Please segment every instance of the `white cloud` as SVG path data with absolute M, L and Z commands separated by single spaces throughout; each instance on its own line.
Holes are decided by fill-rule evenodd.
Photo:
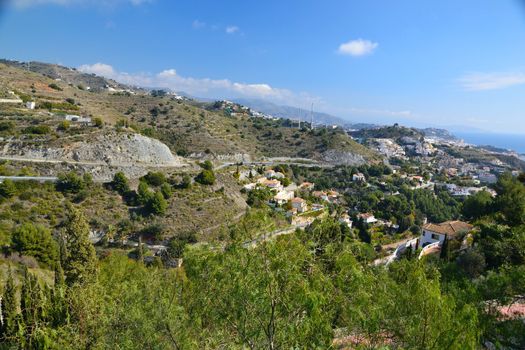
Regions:
M 513 86 L 525 84 L 525 73 L 518 72 L 496 73 L 481 73 L 480 72 L 467 74 L 465 75 L 458 80 L 461 85 L 465 90 L 472 91 L 494 90 L 503 89 Z
M 239 27 L 235 26 L 227 26 L 225 30 L 227 34 L 233 34 L 237 33 L 240 29 Z
M 368 40 L 361 39 L 353 40 L 347 42 L 340 45 L 337 52 L 343 55 L 358 56 L 362 56 L 370 54 L 377 48 L 379 44 Z
M 133 73 L 119 72 L 110 65 L 102 63 L 97 63 L 90 65 L 83 65 L 77 68 L 80 72 L 91 73 L 109 78 L 132 86 L 164 88 L 176 91 L 182 91 L 199 97 L 222 98 L 231 98 L 240 97 L 266 99 L 274 102 L 300 106 L 309 105 L 312 101 L 317 103 L 321 100 L 306 93 L 296 93 L 286 89 L 276 88 L 264 83 L 259 83 L 253 84 L 238 82 L 233 82 L 228 79 L 221 79 L 199 78 L 186 77 L 179 75 L 175 69 L 170 69 L 164 70 L 156 74 L 146 73 Z
M 110 78 L 116 77 L 116 73 L 112 66 L 102 63 L 96 63 L 92 65 L 82 65 L 77 69 L 80 71 L 86 73 L 90 73 Z
M 61 6 L 84 5 L 88 5 L 110 7 L 118 5 L 127 3 L 132 5 L 137 6 L 147 3 L 153 2 L 153 0 L 11 0 L 11 4 L 16 7 L 22 9 L 35 6 L 42 5 L 57 5 Z

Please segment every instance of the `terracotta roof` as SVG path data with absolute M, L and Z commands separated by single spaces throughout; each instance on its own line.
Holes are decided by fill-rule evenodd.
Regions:
M 374 217 L 374 214 L 370 213 L 363 213 L 358 215 L 360 216 L 358 217 L 365 219 L 366 219 Z
M 311 193 L 313 194 L 312 195 L 315 197 L 319 197 L 326 196 L 327 194 L 326 192 L 322 191 L 315 191 Z
M 297 197 L 295 198 L 294 198 L 290 201 L 293 203 L 301 203 L 305 202 L 305 200 L 301 198 Z
M 424 230 L 434 232 L 440 234 L 451 236 L 470 231 L 473 229 L 473 226 L 465 222 L 459 221 L 449 221 L 439 224 L 434 224 L 430 223 L 423 226 Z

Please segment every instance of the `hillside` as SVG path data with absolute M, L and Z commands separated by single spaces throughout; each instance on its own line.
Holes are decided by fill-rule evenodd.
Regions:
M 208 158 L 222 160 L 238 160 L 260 159 L 266 157 L 295 157 L 310 158 L 323 161 L 334 157 L 326 157 L 335 151 L 343 152 L 356 162 L 360 163 L 378 158 L 374 153 L 351 140 L 342 129 L 325 130 L 321 129 L 312 130 L 295 128 L 288 120 L 275 121 L 241 115 L 230 116 L 220 111 L 210 110 L 209 104 L 195 101 L 180 101 L 171 96 L 153 96 L 143 91 L 125 91 L 117 92 L 106 89 L 87 90 L 83 87 L 66 81 L 83 81 L 89 77 L 74 70 L 56 66 L 42 64 L 39 72 L 58 69 L 62 77 L 60 81 L 41 74 L 22 69 L 14 65 L 0 64 L 1 91 L 12 91 L 24 101 L 32 100 L 36 102 L 36 110 L 25 109 L 22 105 L 4 104 L 0 105 L 0 114 L 7 120 L 15 122 L 17 137 L 23 128 L 40 123 L 48 124 L 54 136 L 63 136 L 55 133 L 62 115 L 71 114 L 99 118 L 106 125 L 105 129 L 115 127 L 126 128 L 150 137 L 156 138 L 167 144 L 174 154 L 199 158 Z M 74 135 L 88 135 L 95 130 L 89 128 L 76 128 Z
M 295 107 L 289 106 L 278 105 L 267 101 L 255 99 L 236 99 L 233 101 L 246 106 L 263 113 L 269 114 L 276 117 L 288 119 L 300 120 L 310 122 L 313 116 L 314 124 L 333 125 L 345 126 L 351 124 L 350 122 L 338 117 L 328 114 Z
M 112 87 L 116 89 L 133 89 L 129 87 L 113 80 L 91 74 L 81 73 L 75 68 L 70 68 L 59 65 L 40 62 L 25 62 L 2 59 L 0 59 L 0 64 L 4 64 L 11 67 L 39 74 L 54 80 L 58 80 L 78 87 L 79 86 L 92 91 L 102 91 L 108 87 Z M 133 88 L 139 90 L 141 89 Z

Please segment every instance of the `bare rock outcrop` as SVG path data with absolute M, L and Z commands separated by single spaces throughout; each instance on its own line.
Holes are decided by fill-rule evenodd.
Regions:
M 92 139 L 88 139 L 89 135 L 79 141 L 60 140 L 52 145 L 45 143 L 16 141 L 6 142 L 1 149 L 0 155 L 4 157 L 10 157 L 43 162 L 68 162 L 89 165 L 134 166 L 169 167 L 183 166 L 181 158 L 173 155 L 168 147 L 160 141 L 139 134 L 127 133 L 108 133 L 95 135 Z
M 322 154 L 322 161 L 335 165 L 343 165 L 358 166 L 367 162 L 362 155 L 357 154 L 349 152 L 334 150 L 333 149 L 327 151 Z

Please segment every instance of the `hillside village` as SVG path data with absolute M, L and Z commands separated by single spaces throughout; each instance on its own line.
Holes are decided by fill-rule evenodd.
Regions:
M 86 228 L 99 256 L 110 256 L 117 252 L 151 267 L 164 267 L 178 271 L 193 262 L 191 252 L 209 248 L 211 252 L 226 252 L 235 245 L 255 251 L 286 236 L 308 241 L 308 247 L 320 256 L 340 249 L 339 244 L 347 244 L 356 255 L 351 260 L 372 268 L 407 261 L 435 261 L 439 264 L 458 259 L 486 244 L 481 241 L 479 219 L 489 214 L 503 193 L 502 182 L 522 181 L 525 164 L 515 152 L 484 149 L 466 144 L 443 131 L 428 132 L 398 125 L 357 128 L 347 125 L 326 125 L 297 118 L 278 118 L 230 101 L 203 102 L 170 91 L 136 88 L 61 66 L 33 63 L 1 61 L 0 71 L 0 238 L 9 266 L 20 264 L 42 272 L 49 279 L 49 269 L 57 254 L 33 253 L 15 240 L 21 227 L 37 227 L 50 237 L 58 237 L 67 220 L 66 212 L 74 208 L 87 216 Z
M 424 132 L 399 126 L 355 130 L 346 126 L 314 124 L 277 118 L 229 101 L 217 101 L 208 105 L 174 93 L 161 90 L 148 91 L 127 86 L 62 67 L 36 63 L 31 65 L 12 61 L 3 61 L 3 75 L 19 75 L 18 86 L 3 86 L 2 114 L 9 119 L 17 120 L 16 125 L 10 121 L 2 122 L 2 158 L 16 168 L 16 163 L 30 165 L 34 175 L 59 179 L 58 175 L 66 171 L 88 172 L 98 181 L 110 181 L 116 172 L 122 171 L 133 180 L 154 170 L 192 173 L 198 171 L 195 161 L 211 160 L 219 173 L 230 173 L 235 169 L 234 175 L 247 201 L 253 205 L 255 197 L 258 207 L 261 201 L 285 218 L 294 227 L 303 229 L 319 217 L 334 215 L 334 208 L 338 208 L 337 219 L 351 230 L 356 230 L 354 223 L 359 221 L 389 235 L 383 242 L 394 240 L 394 235 L 404 233 L 407 228 L 384 216 L 377 218 L 373 210 L 361 211 L 357 206 L 351 207 L 345 197 L 355 195 L 355 188 L 381 192 L 381 197 L 399 195 L 399 185 L 406 184 L 410 190 L 426 190 L 432 192 L 443 189 L 460 201 L 483 190 L 494 197 L 496 193 L 491 187 L 502 172 L 511 171 L 516 176 L 524 167 L 516 154 L 490 152 L 470 146 L 452 137 L 441 137 L 434 132 L 427 138 Z M 158 119 L 162 114 L 169 120 L 170 110 L 180 110 L 199 117 L 194 133 L 198 135 L 199 124 L 214 115 L 224 121 L 235 121 L 234 129 L 238 130 L 238 123 L 252 121 L 255 127 L 257 143 L 285 142 L 288 149 L 301 148 L 305 137 L 318 137 L 320 141 L 313 152 L 288 152 L 290 157 L 268 157 L 279 155 L 266 146 L 266 156 L 259 155 L 258 146 L 239 149 L 249 134 L 241 132 L 233 149 L 224 151 L 226 144 L 199 150 L 180 149 L 180 143 L 169 140 L 172 129 Z M 315 182 L 301 181 L 263 164 L 275 164 L 279 171 L 282 166 L 325 168 L 352 167 L 346 181 L 352 185 L 319 189 Z M 119 114 L 115 112 L 98 116 L 92 108 L 92 96 L 100 96 L 117 105 L 116 100 L 166 101 L 142 110 L 150 116 L 137 118 L 139 106 L 135 103 Z M 156 145 L 151 150 L 151 155 L 142 154 L 136 159 L 125 149 L 131 147 L 146 148 L 150 136 L 168 144 L 175 156 L 167 154 L 168 150 Z M 373 164 L 386 163 L 389 175 L 364 174 L 358 170 L 366 158 Z M 316 155 L 319 150 L 332 154 L 340 151 L 344 143 L 351 144 L 351 151 L 336 158 Z M 77 150 L 61 151 L 61 140 L 72 138 L 80 142 Z M 104 137 L 114 143 L 110 148 L 95 150 L 88 140 L 102 140 Z M 118 141 L 111 129 L 119 133 L 128 133 L 131 142 Z M 264 123 L 268 123 L 280 131 L 261 133 Z M 194 140 L 191 129 L 187 129 L 185 139 Z M 424 217 L 417 222 L 423 226 L 429 220 Z M 224 138 L 233 131 L 227 129 L 222 141 L 232 142 Z M 198 142 L 190 142 L 193 147 L 198 147 Z M 43 77 L 30 69 L 44 73 Z M 61 101 L 59 96 L 70 95 Z M 343 144 L 332 144 L 340 139 Z M 139 132 L 141 137 L 130 136 Z M 149 126 L 141 128 L 141 122 Z M 208 135 L 214 140 L 218 136 Z M 154 152 L 165 152 L 162 156 Z M 289 138 L 299 141 L 289 142 Z

